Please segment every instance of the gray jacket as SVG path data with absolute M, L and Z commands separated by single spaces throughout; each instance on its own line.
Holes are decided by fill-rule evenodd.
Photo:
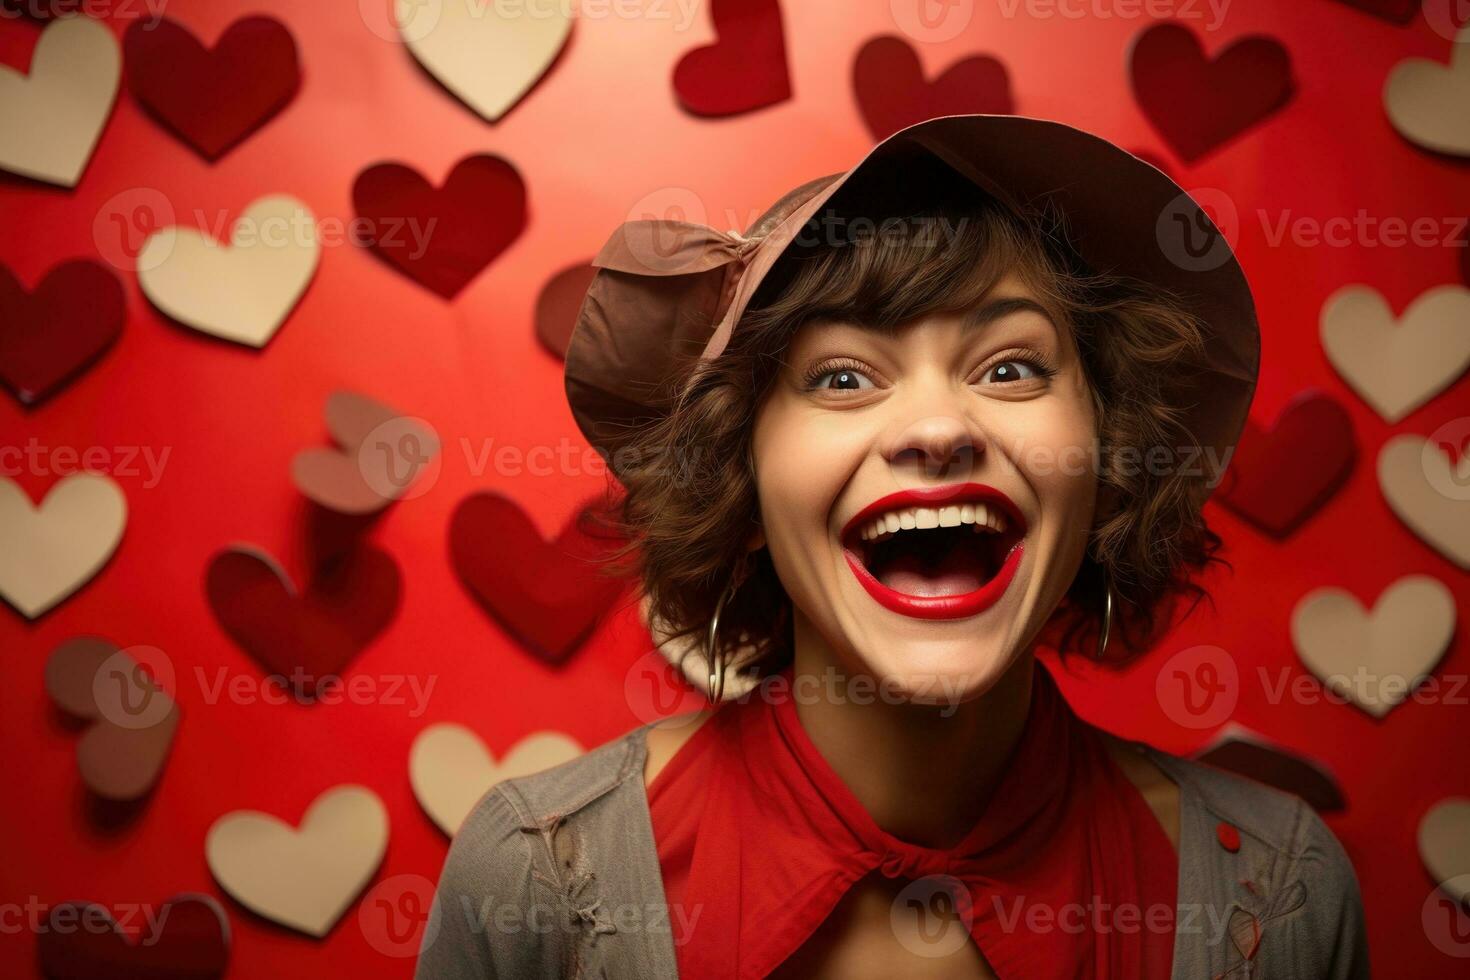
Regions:
M 679 976 L 643 779 L 646 724 L 553 769 L 500 782 L 479 801 L 450 846 L 424 936 L 416 976 L 428 980 L 600 978 L 650 980 Z M 1143 752 L 1180 786 L 1179 888 L 1172 976 L 1176 980 L 1210 980 L 1215 977 L 1307 980 L 1367 978 L 1369 969 L 1359 887 L 1351 864 L 1339 842 L 1313 810 L 1298 798 L 1210 767 L 1142 746 Z M 1239 849 L 1231 853 L 1216 838 L 1222 821 L 1239 830 Z M 1250 961 L 1240 952 L 1259 928 L 1259 943 Z

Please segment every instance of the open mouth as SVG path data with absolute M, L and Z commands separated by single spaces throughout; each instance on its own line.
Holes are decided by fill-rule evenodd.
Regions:
M 1004 594 L 1020 561 L 1026 527 L 1021 513 L 1003 493 L 979 483 L 902 491 L 879 499 L 849 521 L 842 532 L 843 552 L 855 576 L 874 599 L 894 612 L 922 618 L 957 618 L 973 615 L 989 607 Z

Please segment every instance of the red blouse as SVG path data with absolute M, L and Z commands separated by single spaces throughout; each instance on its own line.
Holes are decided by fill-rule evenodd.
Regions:
M 1075 716 L 1046 668 L 1037 663 L 1026 729 L 987 809 L 961 842 L 947 850 L 911 844 L 880 828 L 810 740 L 789 697 L 751 695 L 722 705 L 660 771 L 647 791 L 680 975 L 691 980 L 764 977 L 805 943 L 853 884 L 874 869 L 891 878 L 914 879 L 943 874 L 955 900 L 952 911 L 971 918 L 970 935 L 1000 979 L 1085 975 L 1102 978 L 1167 978 L 1171 970 L 1178 867 L 1175 850 L 1143 797 L 1111 758 L 1096 731 Z

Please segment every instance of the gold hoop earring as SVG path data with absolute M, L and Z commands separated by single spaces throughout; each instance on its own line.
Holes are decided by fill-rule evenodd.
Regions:
M 717 636 L 720 615 L 727 601 L 734 593 L 736 586 L 733 578 L 719 598 L 709 624 L 705 644 L 706 659 L 709 666 L 708 692 L 709 700 L 713 703 L 717 703 L 722 699 L 725 673 L 724 653 L 717 646 Z
M 1105 605 L 1103 618 L 1100 630 L 1098 643 L 1094 659 L 1101 662 L 1104 658 L 1109 641 L 1112 628 L 1114 602 L 1112 585 L 1111 581 L 1105 579 Z

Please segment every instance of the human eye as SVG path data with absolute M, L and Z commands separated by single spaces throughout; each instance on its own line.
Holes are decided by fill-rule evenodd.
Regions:
M 865 369 L 857 362 L 846 359 L 832 361 L 823 361 L 807 371 L 803 379 L 803 390 L 859 391 L 871 389 L 877 386 Z
M 1042 381 L 1056 374 L 1055 370 L 1045 358 L 1038 354 L 1031 353 L 1025 354 L 1011 353 L 993 361 L 981 372 L 978 383 L 993 385 L 1006 385 Z

